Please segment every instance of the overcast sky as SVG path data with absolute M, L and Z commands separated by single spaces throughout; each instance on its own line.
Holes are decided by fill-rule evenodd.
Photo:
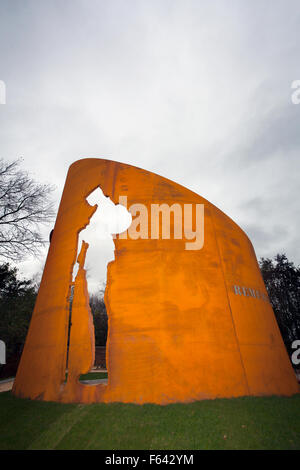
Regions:
M 263 0 L 158 0 L 0 0 L 0 78 L 7 86 L 6 105 L 0 105 L 0 156 L 8 160 L 24 157 L 23 166 L 38 182 L 47 182 L 57 185 L 54 196 L 57 210 L 69 164 L 78 159 L 88 157 L 102 157 L 135 165 L 172 179 L 208 199 L 236 221 L 252 240 L 257 256 L 272 257 L 278 252 L 285 252 L 296 264 L 300 263 L 299 235 L 300 127 L 300 106 L 292 103 L 292 81 L 300 79 L 300 0 L 271 1 Z M 29 259 L 18 267 L 25 276 L 42 269 L 47 250 L 38 261 Z M 98 277 L 105 277 L 105 265 Z

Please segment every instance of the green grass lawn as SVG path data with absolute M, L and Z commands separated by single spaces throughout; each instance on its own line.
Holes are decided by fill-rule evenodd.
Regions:
M 83 380 L 94 380 L 103 379 L 108 377 L 108 373 L 106 372 L 90 372 L 86 374 L 82 374 L 80 377 L 80 381 Z
M 209 400 L 187 404 L 175 404 L 164 406 L 153 405 L 111 404 L 97 404 L 85 405 L 35 401 L 16 398 L 9 392 L 0 393 L 0 449 L 65 449 L 146 450 L 231 449 L 300 449 L 300 394 L 290 397 L 246 397 L 234 399 L 225 399 Z

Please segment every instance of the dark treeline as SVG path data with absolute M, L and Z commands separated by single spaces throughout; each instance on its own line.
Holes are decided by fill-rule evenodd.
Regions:
M 6 345 L 6 352 L 7 360 L 21 352 L 26 338 L 28 328 L 35 302 L 37 293 L 37 286 L 32 280 L 19 280 L 17 276 L 17 268 L 10 267 L 9 263 L 0 265 L 0 339 L 4 341 Z
M 290 357 L 293 353 L 292 344 L 295 340 L 300 340 L 300 267 L 296 267 L 293 262 L 289 261 L 285 254 L 277 254 L 273 260 L 268 258 L 261 258 L 259 263 L 262 274 L 269 296 L 286 348 Z
M 105 303 L 104 302 L 104 289 L 100 289 L 98 293 L 90 295 L 90 306 L 93 317 L 95 333 L 95 346 L 106 346 L 108 324 L 108 320 Z

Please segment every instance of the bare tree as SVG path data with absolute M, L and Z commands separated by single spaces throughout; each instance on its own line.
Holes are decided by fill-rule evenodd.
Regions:
M 40 184 L 31 179 L 27 172 L 19 169 L 20 163 L 20 159 L 8 163 L 0 158 L 0 257 L 14 261 L 20 261 L 28 255 L 37 255 L 42 247 L 46 242 L 42 237 L 40 231 L 40 224 L 47 224 L 53 221 L 54 215 L 53 204 L 50 199 L 50 194 L 55 188 L 48 184 Z

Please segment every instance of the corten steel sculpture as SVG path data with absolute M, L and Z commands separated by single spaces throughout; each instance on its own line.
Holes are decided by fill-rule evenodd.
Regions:
M 267 294 L 252 245 L 245 233 L 228 217 L 213 205 L 190 190 L 160 176 L 126 164 L 100 159 L 83 159 L 72 164 L 69 170 L 30 327 L 13 389 L 16 396 L 65 402 L 122 402 L 166 404 L 220 397 L 234 397 L 248 395 L 291 395 L 300 391 L 280 334 Z M 150 204 L 204 204 L 204 246 L 199 250 L 185 250 L 185 239 L 163 239 L 160 233 L 159 239 L 135 239 L 116 237 L 115 242 L 115 260 L 108 265 L 105 299 L 109 322 L 107 345 L 108 384 L 89 385 L 78 382 L 79 375 L 90 371 L 94 357 L 94 330 L 90 312 L 84 266 L 85 254 L 88 246 L 83 242 L 78 258 L 78 233 L 86 227 L 97 207 L 88 205 L 86 198 L 98 185 L 117 205 L 120 196 L 127 196 L 127 206 L 137 203 L 143 204 L 150 210 Z M 77 261 L 80 267 L 75 281 L 68 363 L 68 378 L 65 384 L 66 360 L 69 319 L 69 300 L 73 267 Z

